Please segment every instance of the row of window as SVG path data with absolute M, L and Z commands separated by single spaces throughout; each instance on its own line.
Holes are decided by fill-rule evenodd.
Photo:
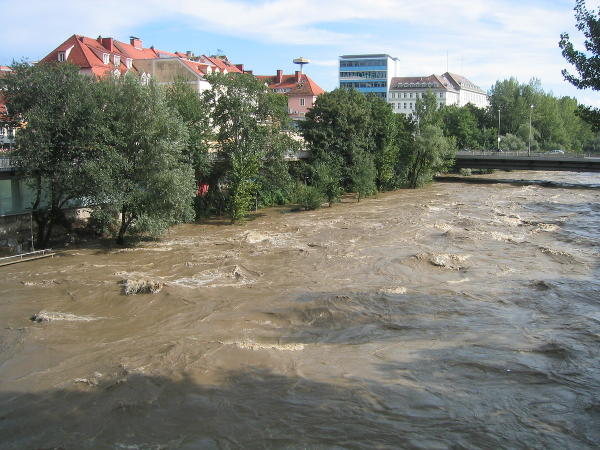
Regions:
M 414 98 L 424 98 L 425 93 L 423 92 L 410 93 L 404 92 L 390 92 L 390 98 L 413 98 L 413 94 L 414 94 Z M 435 96 L 439 96 L 439 98 L 444 98 L 444 94 L 445 93 L 441 92 L 438 94 L 434 93 Z
M 409 103 L 391 103 L 393 109 L 407 109 L 412 110 L 415 108 L 416 104 L 412 102 L 407 102 Z M 440 108 L 444 106 L 444 105 L 443 101 L 437 104 Z
M 363 88 L 386 87 L 387 83 L 386 81 L 375 81 L 373 82 L 342 82 L 341 81 L 340 86 L 344 88 Z
M 340 67 L 354 67 L 377 66 L 387 66 L 387 59 L 368 59 L 370 60 L 348 61 L 343 61 L 345 60 L 340 61 Z
M 386 71 L 344 71 L 340 73 L 340 78 L 354 78 L 375 79 L 386 79 L 387 75 Z

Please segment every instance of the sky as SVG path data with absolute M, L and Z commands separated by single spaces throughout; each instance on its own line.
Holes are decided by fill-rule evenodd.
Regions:
M 448 70 L 463 75 L 487 91 L 498 80 L 515 77 L 522 83 L 538 77 L 544 89 L 558 96 L 571 96 L 586 104 L 600 107 L 600 93 L 590 90 L 578 91 L 564 80 L 560 70 L 569 68 L 558 47 L 561 32 L 567 32 L 581 50 L 584 37 L 576 30 L 573 12 L 575 0 L 360 0 L 87 0 L 28 0 L 24 3 L 13 0 L 0 0 L 0 10 L 5 18 L 0 43 L 0 64 L 8 65 L 14 60 L 39 60 L 73 34 L 109 37 L 128 42 L 130 35 L 140 36 L 145 47 L 153 46 L 166 51 L 192 51 L 196 54 L 213 54 L 223 51 L 233 63 L 239 63 L 261 75 L 274 74 L 278 68 L 289 74 L 296 70 L 292 59 L 302 56 L 312 61 L 304 70 L 325 90 L 333 90 L 338 84 L 338 56 L 345 54 L 384 53 L 400 58 L 400 76 L 440 74 Z M 600 9 L 600 0 L 587 0 L 588 9 Z

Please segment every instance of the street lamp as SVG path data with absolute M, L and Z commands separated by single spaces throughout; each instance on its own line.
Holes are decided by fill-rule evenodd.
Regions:
M 530 107 L 529 127 L 529 137 L 528 152 L 528 156 L 532 155 L 531 154 L 531 147 L 532 127 L 532 113 L 534 106 L 535 105 L 531 104 Z
M 498 106 L 498 124 L 497 141 L 497 151 L 500 152 L 500 109 Z

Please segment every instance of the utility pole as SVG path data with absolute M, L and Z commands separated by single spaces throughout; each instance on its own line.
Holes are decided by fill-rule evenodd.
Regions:
M 529 127 L 529 137 L 528 152 L 528 156 L 531 156 L 531 147 L 532 127 L 532 112 L 534 107 L 533 103 L 531 106 L 530 104 L 530 108 Z
M 500 151 L 500 113 L 501 115 L 499 106 L 498 109 L 498 125 L 497 142 L 497 149 L 499 153 Z

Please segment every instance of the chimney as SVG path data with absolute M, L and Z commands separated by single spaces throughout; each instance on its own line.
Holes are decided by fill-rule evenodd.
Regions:
M 194 56 L 193 52 L 191 51 L 186 51 L 186 57 L 189 59 L 193 58 Z
M 283 70 L 278 69 L 276 74 L 276 78 L 275 81 L 277 84 L 282 83 L 283 79 Z
M 130 46 L 131 44 L 134 48 L 142 50 L 140 49 L 144 48 L 142 46 L 142 40 L 139 38 L 134 36 L 130 36 Z
M 295 78 L 297 83 L 301 82 L 301 77 L 302 79 L 301 74 L 302 76 L 301 71 L 295 71 Z
M 103 47 L 105 47 L 108 51 L 113 52 L 114 52 L 114 49 L 113 38 L 107 37 L 109 38 L 101 38 L 100 44 L 101 43 Z
M 243 73 L 244 71 L 244 65 L 242 64 L 236 64 L 235 66 Z

